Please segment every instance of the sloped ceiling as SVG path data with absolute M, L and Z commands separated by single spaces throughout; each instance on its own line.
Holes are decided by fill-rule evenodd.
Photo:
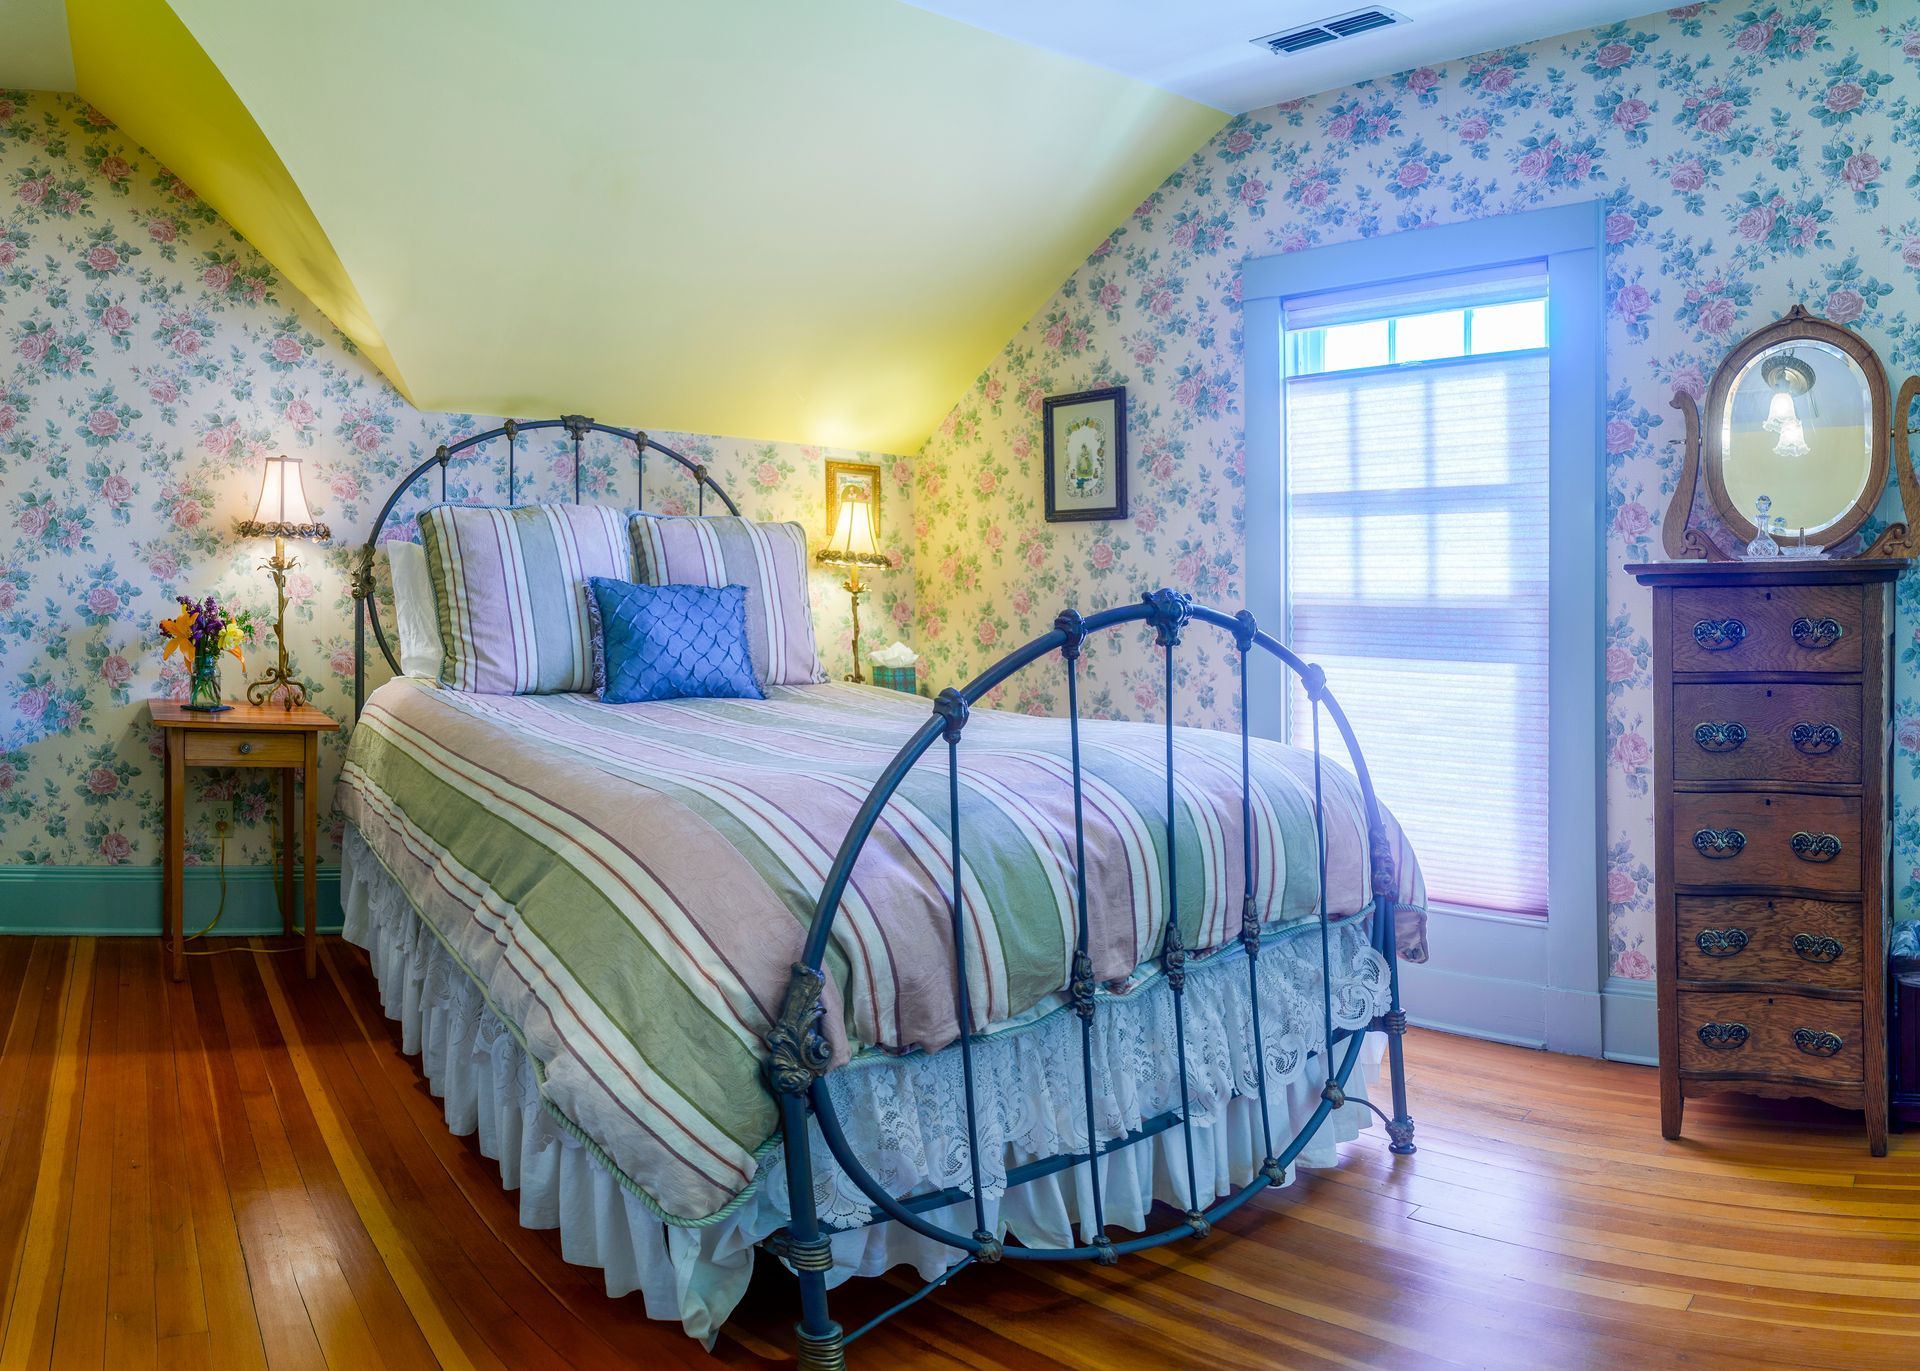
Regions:
M 578 412 L 663 428 L 913 452 L 978 370 L 1112 226 L 1225 121 L 1221 113 L 1137 80 L 888 0 L 566 0 L 328 0 L 308 5 L 215 0 L 68 0 L 78 89 L 208 197 L 422 408 L 494 413 Z

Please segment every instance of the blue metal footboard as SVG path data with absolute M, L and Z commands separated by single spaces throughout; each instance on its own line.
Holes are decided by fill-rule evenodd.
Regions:
M 848 1344 L 976 1262 L 1015 1260 L 1116 1262 L 1123 1256 L 1190 1237 L 1200 1237 L 1266 1187 L 1278 1183 L 1330 1114 L 1348 1100 L 1345 1090 L 1368 1030 L 1386 1033 L 1392 1097 L 1392 1117 L 1380 1112 L 1395 1154 L 1415 1151 L 1407 1103 L 1394 923 L 1396 876 L 1388 836 L 1359 745 L 1320 668 L 1305 662 L 1258 627 L 1246 611 L 1230 616 L 1164 588 L 1133 604 L 1084 616 L 1070 609 L 1056 618 L 1054 630 L 1024 645 L 961 689 L 941 692 L 928 719 L 893 758 L 859 811 L 827 877 L 777 1022 L 767 1036 L 767 1081 L 780 1106 L 791 1211 L 789 1226 L 764 1244 L 794 1268 L 800 1286 L 799 1363 L 804 1371 L 844 1368 Z M 961 900 L 960 748 L 972 705 L 1015 673 L 1056 653 L 1064 666 L 1071 742 L 1078 942 L 1068 991 L 1079 1020 L 1088 1148 L 1008 1169 L 1007 1188 L 1087 1164 L 1095 1237 L 1082 1245 L 1052 1248 L 1005 1245 L 988 1226 L 981 1171 Z M 822 1030 L 824 963 L 836 912 L 856 862 L 881 812 L 913 766 L 939 740 L 948 750 L 952 890 L 949 897 L 958 980 L 957 995 L 971 1185 L 908 1197 L 892 1195 L 861 1163 L 843 1131 L 824 1078 L 832 1055 Z M 1179 928 L 1174 835 L 1174 649 L 1195 621 L 1229 633 L 1239 658 L 1244 900 L 1239 940 L 1247 957 L 1263 1161 L 1248 1184 L 1204 1207 L 1189 1208 L 1179 1223 L 1116 1242 L 1107 1234 L 1098 1158 L 1178 1127 L 1182 1131 L 1189 1202 L 1199 1206 L 1188 1095 L 1185 990 L 1187 954 Z M 1096 1123 L 1093 1030 L 1096 1001 L 1086 893 L 1078 670 L 1086 637 L 1133 623 L 1147 623 L 1164 658 L 1168 924 L 1158 955 L 1172 998 L 1181 1105 L 1122 1137 L 1101 1141 Z M 1248 726 L 1248 658 L 1255 648 L 1271 654 L 1299 676 L 1313 705 L 1312 724 L 1324 1050 L 1320 1103 L 1302 1128 L 1276 1149 L 1271 1133 L 1257 964 L 1262 938 L 1252 895 L 1255 868 Z M 1372 943 L 1389 960 L 1389 1009 L 1361 1030 L 1334 1027 L 1322 782 L 1321 717 L 1324 712 L 1342 736 L 1362 790 L 1368 827 L 1373 897 Z M 829 1315 L 826 1275 L 832 1267 L 831 1232 L 815 1212 L 810 1114 L 835 1161 L 879 1210 L 874 1222 L 893 1221 L 957 1251 L 957 1260 L 942 1275 L 864 1326 L 847 1333 Z M 975 1225 L 970 1233 L 951 1231 L 926 1216 L 970 1200 Z

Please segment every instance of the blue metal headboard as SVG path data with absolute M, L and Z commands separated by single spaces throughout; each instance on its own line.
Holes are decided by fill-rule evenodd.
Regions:
M 353 572 L 351 586 L 355 602 L 354 677 L 354 711 L 356 719 L 365 698 L 366 632 L 369 624 L 380 652 L 394 672 L 400 672 L 400 663 L 379 620 L 374 583 L 374 565 L 380 537 L 399 501 L 430 468 L 440 468 L 440 501 L 447 499 L 447 467 L 454 456 L 500 437 L 506 438 L 507 501 L 517 503 L 517 448 L 520 435 L 541 430 L 564 429 L 573 442 L 573 496 L 577 503 L 582 495 L 582 446 L 589 432 L 610 435 L 634 444 L 636 468 L 635 509 L 645 509 L 646 454 L 650 449 L 671 460 L 693 477 L 696 485 L 698 513 L 704 514 L 707 491 L 711 490 L 731 515 L 740 513 L 737 504 L 711 476 L 708 468 L 649 437 L 645 431 L 623 428 L 576 414 L 529 422 L 509 419 L 499 426 L 437 447 L 432 455 L 420 463 L 394 487 L 373 522 Z

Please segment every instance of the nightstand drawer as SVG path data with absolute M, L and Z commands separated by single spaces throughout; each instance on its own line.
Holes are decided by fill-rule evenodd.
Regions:
M 1715 1074 L 1730 1073 L 1779 1078 L 1799 1078 L 1846 1083 L 1864 1079 L 1863 1011 L 1859 1002 L 1790 995 L 1681 991 L 1678 995 L 1678 1038 L 1681 1070 L 1690 1073 Z
M 1773 587 L 1737 586 L 1678 589 L 1671 592 L 1671 668 L 1677 672 L 1858 672 L 1862 666 L 1864 607 L 1861 587 L 1844 585 L 1785 585 Z
M 1861 990 L 1863 971 L 1861 944 L 1864 930 L 1860 905 L 1779 896 L 1678 896 L 1675 903 L 1679 978 L 1683 981 L 1778 982 L 1832 989 Z
M 267 767 L 297 766 L 303 764 L 305 752 L 305 735 L 300 733 L 185 731 L 185 763 L 190 766 Z
M 1773 684 L 1682 684 L 1674 686 L 1672 754 L 1676 780 L 1758 780 L 1858 784 L 1861 764 L 1861 690 L 1857 684 L 1789 683 Z
M 1740 792 L 1680 792 L 1672 796 L 1673 878 L 1681 886 L 1793 887 L 1822 892 L 1853 893 L 1861 890 L 1861 800 L 1848 797 Z

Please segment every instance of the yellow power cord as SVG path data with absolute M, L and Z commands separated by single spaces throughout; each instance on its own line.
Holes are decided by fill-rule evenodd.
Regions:
M 232 825 L 230 820 L 221 820 L 215 825 L 219 840 L 217 863 L 219 890 L 216 912 L 211 920 L 199 930 L 184 937 L 183 943 L 196 940 L 211 932 L 223 917 L 227 891 L 226 848 Z M 244 946 L 199 950 L 183 949 L 183 954 L 189 956 L 209 956 L 233 953 L 276 954 L 302 951 L 304 944 L 289 947 L 275 948 L 257 948 Z

